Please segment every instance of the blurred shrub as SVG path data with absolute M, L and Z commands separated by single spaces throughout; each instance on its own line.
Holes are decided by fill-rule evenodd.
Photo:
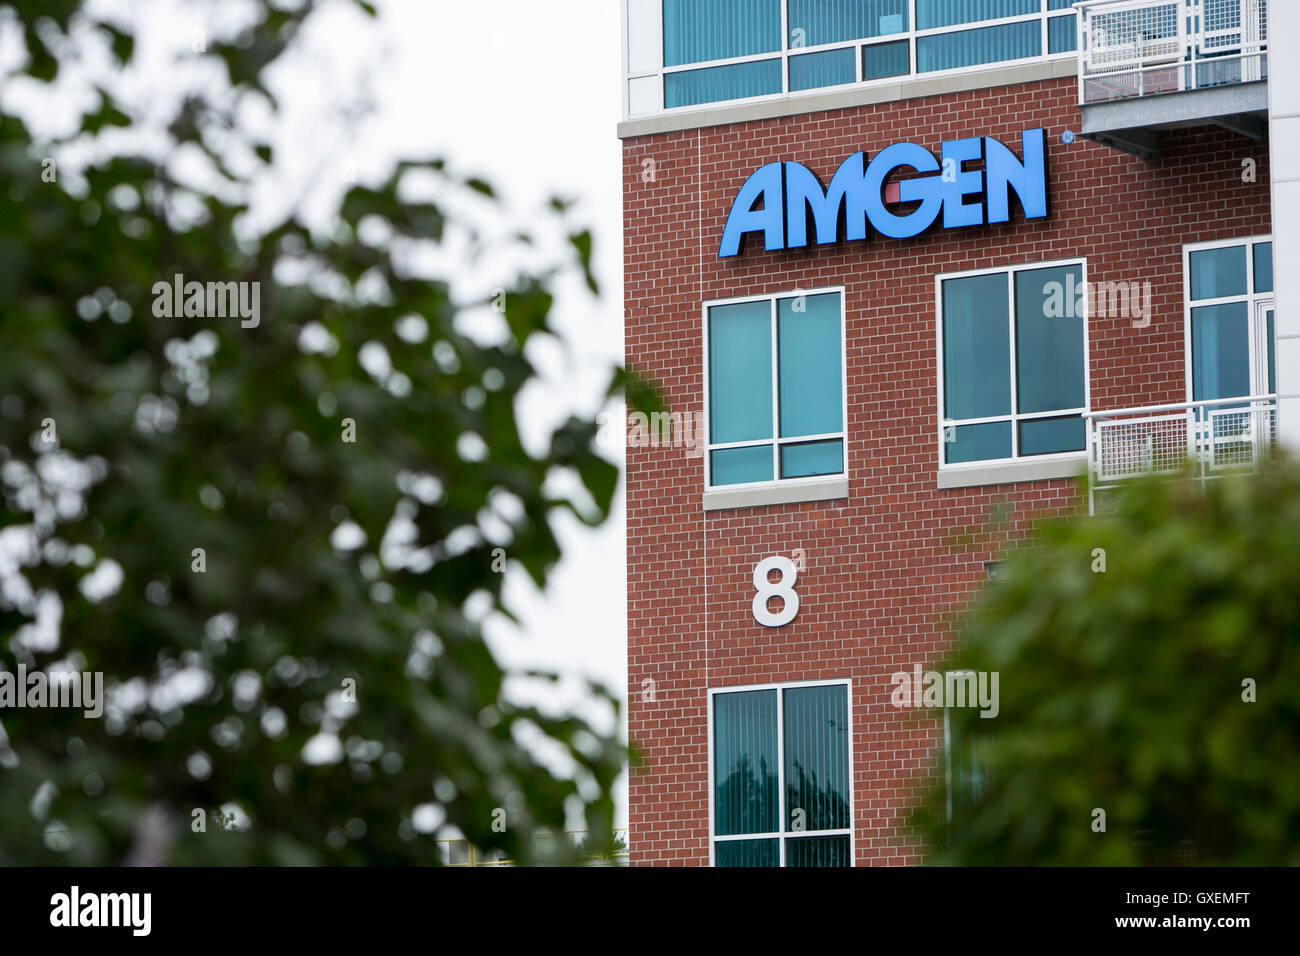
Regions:
M 1289 464 L 1255 477 L 1230 477 L 1207 482 L 1141 480 L 1110 493 L 1109 516 L 1049 522 L 1005 561 L 1003 579 L 989 584 L 980 602 L 962 621 L 960 647 L 951 667 L 1000 673 L 1000 715 L 990 720 L 969 709 L 949 710 L 953 778 L 927 789 L 912 818 L 928 841 L 927 861 L 940 864 L 1300 864 L 1300 554 L 1300 474 Z

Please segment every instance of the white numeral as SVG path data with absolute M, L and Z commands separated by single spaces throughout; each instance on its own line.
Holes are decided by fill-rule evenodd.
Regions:
M 752 579 L 757 592 L 752 603 L 753 616 L 761 625 L 768 627 L 777 627 L 790 623 L 797 614 L 800 604 L 794 585 L 797 579 L 797 567 L 788 557 L 778 555 L 765 558 L 756 565 Z M 785 604 L 779 612 L 769 612 L 767 605 L 770 597 L 780 597 Z M 768 581 L 768 573 L 773 570 L 780 571 L 780 578 L 776 583 Z

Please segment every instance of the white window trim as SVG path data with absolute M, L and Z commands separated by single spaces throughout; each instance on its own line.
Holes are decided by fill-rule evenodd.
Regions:
M 1089 317 L 1086 312 L 1082 317 L 1085 396 L 1083 407 L 1022 414 L 1016 411 L 1018 397 L 1016 376 L 1015 277 L 1018 272 L 1078 265 L 1081 269 L 1082 281 L 1087 288 L 1088 268 L 1086 256 L 1065 259 L 1022 263 L 1000 267 L 936 274 L 935 280 L 936 398 L 936 416 L 938 424 L 937 447 L 940 474 L 981 471 L 1002 466 L 1019 466 L 1047 462 L 1074 462 L 1086 459 L 1087 449 L 1040 455 L 1020 455 L 1017 423 L 1027 420 L 1064 417 L 1076 414 L 1085 414 L 1091 410 L 1091 375 Z M 943 282 L 950 280 L 1003 273 L 1007 274 L 1009 298 L 1009 346 L 1010 402 L 1012 411 L 1008 414 L 974 419 L 944 420 L 944 405 Z M 1001 421 L 1011 422 L 1012 457 L 948 464 L 945 459 L 945 437 L 947 427 Z
M 706 433 L 704 452 L 704 493 L 709 494 L 820 485 L 849 478 L 849 458 L 847 387 L 847 310 L 845 285 L 809 289 L 794 289 L 781 292 L 708 300 L 702 304 L 703 411 Z M 843 429 L 839 432 L 808 436 L 781 437 L 779 426 L 779 380 L 777 376 L 777 357 L 779 344 L 777 336 L 777 300 L 837 293 L 840 301 L 841 408 Z M 772 438 L 717 444 L 712 443 L 710 393 L 709 311 L 715 307 L 763 301 L 770 301 L 772 365 Z M 741 447 L 751 447 L 771 445 L 773 449 L 773 478 L 769 480 L 712 486 L 711 454 L 714 450 Z M 838 438 L 842 443 L 842 469 L 840 473 L 780 479 L 780 448 L 785 445 Z
M 1275 301 L 1277 291 L 1255 292 L 1254 245 L 1274 242 L 1271 233 L 1223 240 L 1184 244 L 1182 255 L 1183 277 L 1185 389 L 1187 403 L 1194 401 L 1194 369 L 1192 347 L 1192 308 L 1245 302 L 1247 308 L 1247 320 L 1251 328 L 1258 320 L 1260 304 Z M 1247 294 L 1192 300 L 1191 254 L 1195 252 L 1243 246 L 1246 250 L 1246 266 Z M 1266 377 L 1257 366 L 1261 357 L 1253 347 L 1249 354 L 1251 382 L 1260 382 Z M 1266 395 L 1268 391 L 1252 389 L 1255 394 Z M 1274 277 L 1274 290 L 1276 290 L 1276 271 Z M 1254 341 L 1253 331 L 1249 337 Z
M 793 838 L 837 836 L 849 836 L 849 866 L 856 866 L 856 836 L 853 712 L 853 686 L 850 678 L 829 679 L 747 685 L 737 685 L 709 688 L 707 693 L 708 828 L 709 867 L 716 866 L 715 846 L 719 842 L 760 839 L 777 839 L 779 867 L 786 867 L 786 839 Z M 776 722 L 778 782 L 778 819 L 785 823 L 785 785 L 783 717 L 783 691 L 787 689 L 844 685 L 847 689 L 847 771 L 849 783 L 848 804 L 849 828 L 812 831 L 784 831 L 756 834 L 715 835 L 714 717 L 714 698 L 720 694 L 775 690 L 777 703 Z
M 631 74 L 628 69 L 627 0 L 621 3 L 624 31 L 623 46 L 624 52 L 622 94 L 625 120 L 692 112 L 732 105 L 788 99 L 861 87 L 894 85 L 905 81 L 966 74 L 980 71 L 1077 57 L 1077 50 L 1053 54 L 1049 52 L 1049 20 L 1077 16 L 1072 9 L 1048 10 L 1049 0 L 1040 0 L 1040 10 L 1031 13 L 921 30 L 916 29 L 916 2 L 908 2 L 908 30 L 879 36 L 793 48 L 789 47 L 789 0 L 781 0 L 782 45 L 780 49 L 762 53 L 670 66 L 663 65 L 661 56 L 659 70 Z M 660 111 L 632 116 L 629 112 L 629 83 L 635 79 L 657 78 L 660 90 L 659 103 L 664 104 L 664 78 L 667 74 L 769 60 L 781 60 L 781 92 L 677 107 L 661 106 Z M 917 39 L 1015 23 L 1040 21 L 1041 54 L 1025 58 L 1005 60 L 946 70 L 917 72 Z M 843 49 L 854 50 L 855 80 L 848 83 L 791 92 L 789 87 L 790 57 Z M 908 42 L 909 72 L 871 80 L 862 80 L 863 47 L 898 41 Z

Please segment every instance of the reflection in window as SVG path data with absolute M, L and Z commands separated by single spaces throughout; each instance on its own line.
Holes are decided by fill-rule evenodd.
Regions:
M 716 866 L 850 866 L 852 828 L 848 684 L 834 683 L 747 691 L 719 691 L 712 694 L 713 712 L 713 859 Z
M 1081 262 L 1058 266 L 1028 267 L 943 279 L 940 289 L 942 367 L 942 463 L 949 465 L 1078 452 L 1086 448 L 1086 428 L 1082 416 L 1087 404 L 1084 317 L 1086 307 Z

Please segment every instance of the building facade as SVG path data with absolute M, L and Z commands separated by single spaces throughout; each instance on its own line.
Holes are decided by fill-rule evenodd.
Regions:
M 1090 470 L 1097 488 L 1192 453 L 1207 469 L 1242 465 L 1300 425 L 1287 397 L 1300 391 L 1300 313 L 1292 309 L 1296 237 L 1277 228 L 1279 207 L 1300 209 L 1296 153 L 1296 68 L 1268 61 L 1269 33 L 1300 29 L 1300 4 L 1271 12 L 1258 0 L 732 0 L 625 0 L 623 161 L 626 362 L 656 384 L 671 415 L 629 422 L 627 458 L 629 737 L 642 757 L 629 782 L 629 850 L 633 865 L 864 865 L 920 863 L 921 849 L 905 818 L 915 784 L 946 767 L 945 720 L 896 706 L 896 676 L 938 667 L 952 644 L 951 619 L 1037 517 L 1104 506 L 1074 480 Z

